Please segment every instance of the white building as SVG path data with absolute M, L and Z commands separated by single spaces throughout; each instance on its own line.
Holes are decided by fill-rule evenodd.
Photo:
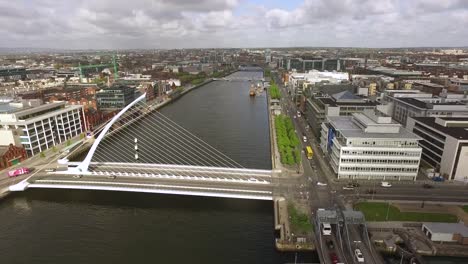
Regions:
M 289 74 L 288 84 L 293 88 L 297 87 L 299 83 L 313 84 L 323 82 L 334 84 L 338 84 L 344 81 L 349 81 L 349 74 L 346 72 L 335 72 L 319 71 L 313 70 L 306 73 L 301 73 L 293 72 Z
M 422 231 L 431 241 L 438 242 L 453 242 L 461 244 L 466 245 L 468 244 L 468 226 L 467 228 L 463 222 L 455 223 L 436 223 L 426 222 L 428 223 L 423 223 L 422 227 Z
M 421 137 L 423 139 L 418 143 L 422 148 L 422 160 L 434 168 L 437 168 L 441 174 L 448 180 L 454 180 L 468 182 L 468 164 L 467 160 L 468 154 L 468 117 L 409 117 L 407 124 L 407 129 Z
M 28 156 L 33 156 L 57 144 L 59 144 L 73 137 L 77 136 L 85 130 L 82 118 L 83 114 L 83 106 L 79 105 L 68 105 L 64 102 L 56 102 L 32 107 L 27 106 L 17 109 L 11 109 L 10 111 L 0 114 L 0 145 L 7 145 L 11 144 L 18 145 L 22 145 L 28 153 Z
M 365 113 L 355 113 L 350 116 L 327 116 L 328 122 L 322 123 L 321 138 L 321 147 L 326 154 L 330 159 L 331 166 L 339 179 L 363 179 L 402 180 L 416 180 L 422 150 L 418 145 L 419 137 L 405 130 L 400 124 L 391 121 L 391 117 L 383 116 L 379 116 L 371 112 L 366 111 Z

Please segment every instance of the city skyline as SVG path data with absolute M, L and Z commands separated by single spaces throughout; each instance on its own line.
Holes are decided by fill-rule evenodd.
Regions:
M 441 46 L 452 47 L 467 46 L 465 40 L 468 35 L 468 30 L 461 26 L 468 23 L 468 3 L 462 0 L 440 1 L 428 1 L 416 0 L 408 3 L 400 0 L 366 1 L 326 1 L 302 1 L 228 0 L 224 1 L 206 0 L 195 4 L 191 1 L 162 1 L 138 0 L 130 2 L 122 1 L 93 1 L 85 0 L 67 3 L 51 0 L 30 1 L 26 0 L 11 2 L 0 0 L 0 16 L 2 39 L 0 47 L 11 48 L 92 49 L 128 49 L 217 48 L 294 47 L 366 47 L 370 48 L 393 47 L 434 47 Z

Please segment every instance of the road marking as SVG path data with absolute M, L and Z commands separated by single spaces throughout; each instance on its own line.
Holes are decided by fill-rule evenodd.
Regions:
M 76 183 L 93 184 L 126 185 L 144 186 L 149 187 L 159 187 L 187 189 L 199 189 L 203 190 L 226 191 L 240 192 L 251 193 L 258 193 L 271 194 L 273 191 L 257 191 L 253 190 L 233 189 L 220 188 L 206 187 L 197 187 L 189 186 L 171 185 L 154 184 L 148 183 L 149 184 L 136 183 L 131 183 L 109 182 L 90 181 L 56 180 L 37 180 L 34 182 L 63 183 Z M 31 183 L 30 186 L 35 184 L 36 183 Z

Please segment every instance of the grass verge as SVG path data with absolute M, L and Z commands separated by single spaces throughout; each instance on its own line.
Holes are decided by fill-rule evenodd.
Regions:
M 400 212 L 398 208 L 387 203 L 369 202 L 361 202 L 355 205 L 355 209 L 363 212 L 367 221 L 397 221 L 420 222 L 457 222 L 458 218 L 455 215 L 443 213 L 430 213 L 408 212 Z M 386 215 L 388 210 L 388 216 Z

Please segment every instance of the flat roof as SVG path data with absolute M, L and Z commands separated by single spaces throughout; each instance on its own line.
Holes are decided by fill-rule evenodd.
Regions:
M 430 222 L 426 222 L 422 224 L 428 228 L 428 229 L 434 233 L 444 233 L 459 234 L 464 237 L 468 237 L 468 227 L 465 226 L 464 223 L 442 223 Z
M 319 97 L 321 98 L 316 98 L 324 104 L 326 104 L 332 106 L 341 106 L 339 105 L 347 106 L 351 105 L 364 106 L 376 106 L 377 104 L 376 102 L 360 100 L 361 99 L 354 99 L 357 101 L 338 102 L 328 97 Z
M 440 125 L 435 122 L 436 118 L 434 117 L 410 117 L 417 121 L 442 133 L 458 139 L 461 140 L 468 140 L 468 126 L 466 127 L 447 127 Z M 458 121 L 468 121 L 467 117 L 456 118 L 458 117 L 444 117 L 441 119 L 445 120 Z
M 415 81 L 414 83 L 413 81 L 413 84 L 422 85 L 422 86 L 426 86 L 434 88 L 444 88 L 444 86 L 439 84 L 434 83 L 430 83 L 426 82 Z
M 386 139 L 409 139 L 420 140 L 420 137 L 408 131 L 402 127 L 400 127 L 399 133 L 376 133 L 366 132 L 361 128 L 354 122 L 352 117 L 348 116 L 328 116 L 328 119 L 335 129 L 339 131 L 344 137 L 349 138 L 363 138 Z M 396 125 L 392 123 L 387 125 Z
M 419 108 L 428 109 L 427 104 L 427 103 L 420 100 L 419 100 L 412 98 L 405 97 L 401 97 L 397 99 L 406 103 L 414 106 Z

